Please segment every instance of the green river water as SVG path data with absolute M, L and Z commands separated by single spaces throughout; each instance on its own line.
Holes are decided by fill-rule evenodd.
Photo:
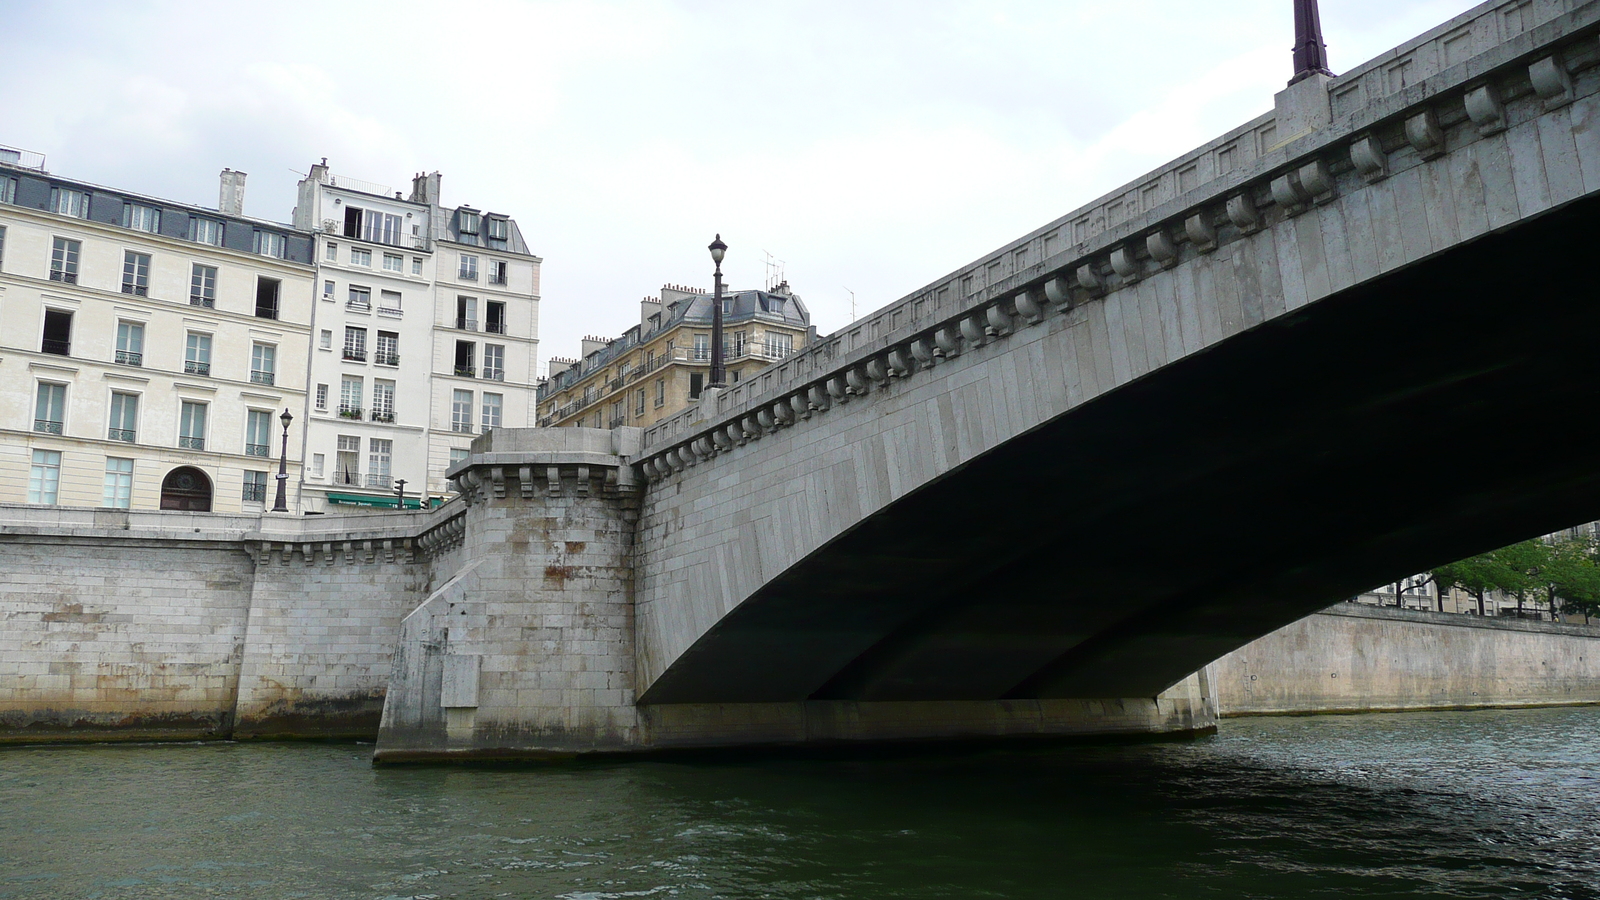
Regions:
M 1600 897 L 1600 708 L 1228 720 L 1217 737 L 1177 743 L 1060 746 L 818 758 L 729 758 L 505 768 L 372 768 L 367 745 L 211 744 L 16 748 L 0 751 L 0 898 L 566 898 L 1105 898 Z

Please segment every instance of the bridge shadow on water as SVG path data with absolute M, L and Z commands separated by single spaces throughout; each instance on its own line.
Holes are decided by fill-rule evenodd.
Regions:
M 1600 378 L 1600 296 L 1587 265 L 1600 238 L 1600 200 L 1592 197 L 1285 314 L 1101 396 L 942 476 L 865 520 L 777 578 L 733 611 L 652 686 L 644 701 L 799 700 L 765 685 L 760 648 L 774 646 L 857 647 L 808 698 L 839 700 L 970 700 L 1153 696 L 1201 666 L 1248 641 L 1371 586 L 1514 541 L 1600 517 L 1600 469 L 1586 421 Z M 1063 386 L 1037 383 L 1032 391 L 1063 391 Z

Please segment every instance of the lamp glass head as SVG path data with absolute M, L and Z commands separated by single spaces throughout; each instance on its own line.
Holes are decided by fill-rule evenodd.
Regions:
M 284 412 L 279 417 L 284 429 L 287 429 L 293 420 L 293 417 L 288 408 L 285 408 Z
M 715 239 L 709 246 L 710 253 L 715 263 L 720 265 L 726 252 L 727 246 L 720 238 L 720 234 L 717 234 Z

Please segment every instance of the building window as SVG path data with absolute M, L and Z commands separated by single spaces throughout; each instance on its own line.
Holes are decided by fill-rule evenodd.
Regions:
M 138 296 L 147 296 L 149 279 L 150 255 L 125 250 L 124 267 L 121 288 L 123 293 Z
M 636 401 L 635 416 L 641 417 L 645 414 L 646 397 L 646 393 L 645 389 L 641 388 L 636 391 Z
M 338 435 L 337 442 L 335 481 L 340 484 L 351 485 L 359 485 L 359 464 L 360 438 L 356 436 Z
M 423 262 L 422 258 L 413 257 L 412 260 L 411 275 L 419 276 L 422 274 Z
M 326 279 L 323 283 L 323 299 L 330 301 L 334 299 L 335 287 L 334 281 Z
M 54 239 L 51 259 L 50 280 L 72 284 L 77 283 L 79 259 L 81 245 L 79 241 L 58 237 Z
M 747 342 L 747 331 L 737 331 L 731 337 L 731 343 L 729 353 L 730 358 L 736 358 L 744 355 Z
M 403 314 L 402 307 L 402 295 L 399 291 L 384 290 L 380 291 L 380 299 L 378 311 L 380 315 L 392 317 L 399 317 Z
M 611 420 L 608 427 L 613 428 L 617 427 L 625 422 L 625 400 L 617 400 L 612 403 Z
M 117 328 L 116 347 L 114 361 L 119 364 L 134 366 L 142 366 L 142 350 L 144 327 L 142 323 L 123 321 L 119 321 Z
M 279 318 L 279 300 L 280 280 L 258 276 L 255 309 L 255 316 L 259 318 L 275 319 Z
M 395 385 L 392 381 L 375 380 L 373 387 L 373 398 L 371 416 L 371 420 L 375 422 L 391 423 L 394 421 Z
M 0 203 L 11 204 L 15 204 L 15 195 L 17 182 L 15 178 L 10 178 L 0 177 Z
M 79 218 L 87 218 L 89 195 L 85 192 L 57 187 L 52 189 L 50 210 L 58 214 Z
M 110 417 L 107 439 L 131 443 L 137 440 L 137 424 L 139 395 L 114 391 L 111 396 Z
M 480 217 L 477 212 L 464 209 L 459 211 L 459 225 L 458 229 L 461 234 L 470 235 L 475 235 L 479 233 L 480 229 Z
M 703 373 L 691 373 L 689 377 L 689 399 L 692 400 L 698 399 L 702 391 L 704 383 L 704 377 Z
M 320 478 L 324 477 L 325 463 L 325 454 L 321 453 L 313 453 L 311 459 L 309 476 L 315 478 Z
M 224 222 L 198 217 L 193 217 L 190 221 L 188 238 L 192 241 L 215 246 L 223 246 Z
M 70 355 L 73 312 L 62 310 L 47 309 L 45 312 L 41 343 L 41 352 L 58 355 Z
M 509 238 L 509 222 L 505 219 L 494 217 L 487 218 L 487 232 L 486 236 L 489 240 L 498 241 L 507 241 Z
M 473 392 L 468 390 L 454 390 L 452 398 L 452 418 L 451 423 L 452 431 L 466 433 L 472 433 L 473 405 Z
M 454 368 L 454 375 L 462 377 L 474 378 L 474 361 L 476 346 L 474 342 L 466 341 L 457 341 Z
M 460 280 L 476 281 L 478 276 L 478 257 L 474 255 L 468 255 L 464 254 L 460 256 L 459 265 L 458 276 Z
M 271 385 L 275 384 L 275 345 L 260 343 L 253 343 L 252 348 L 251 371 L 251 382 L 256 384 Z
M 485 308 L 485 330 L 491 333 L 500 334 L 507 334 L 506 317 L 506 303 L 497 301 L 486 301 Z
M 476 298 L 463 296 L 458 296 L 457 300 L 456 321 L 455 327 L 461 330 L 476 331 L 478 327 L 478 321 L 476 315 Z
M 341 379 L 341 402 L 339 410 L 339 417 L 359 420 L 363 417 L 363 378 L 344 375 Z
M 399 334 L 394 332 L 378 331 L 376 337 L 376 343 L 374 361 L 377 365 L 394 366 L 399 366 L 398 340 Z
M 332 331 L 329 329 L 321 329 L 319 335 L 319 348 L 325 350 L 331 350 L 332 342 Z
M 384 253 L 382 260 L 382 268 L 387 271 L 399 272 L 403 272 L 404 262 L 404 257 L 397 254 Z
M 149 233 L 160 233 L 160 210 L 156 208 L 132 203 L 124 203 L 122 226 Z
M 780 359 L 785 358 L 793 352 L 793 336 L 789 334 L 768 331 L 765 335 L 765 348 L 766 356 L 771 359 Z
M 0 263 L 3 263 L 4 257 L 4 251 L 6 232 L 6 227 L 0 224 Z
M 490 380 L 505 381 L 504 359 L 505 355 L 505 346 L 486 344 L 484 347 L 483 378 Z
M 274 258 L 284 258 L 286 254 L 286 238 L 281 234 L 257 230 L 254 233 L 254 250 L 257 254 Z
M 218 271 L 216 267 L 209 266 L 196 263 L 192 264 L 190 305 L 213 309 L 215 305 L 216 283 Z
M 270 457 L 271 427 L 271 411 L 248 410 L 245 434 L 245 455 L 257 457 Z
M 330 262 L 337 262 L 338 254 L 338 244 L 335 242 L 327 242 L 325 245 L 325 261 Z
M 390 245 L 400 245 L 402 232 L 402 221 L 400 216 L 368 210 L 362 217 L 362 239 Z
M 205 444 L 207 406 L 204 402 L 188 401 L 181 401 L 179 447 L 183 449 L 196 450 L 205 450 Z
M 710 336 L 703 334 L 697 334 L 693 336 L 694 346 L 694 354 L 693 359 L 698 362 L 706 361 L 710 359 Z
M 367 267 L 371 267 L 371 251 L 367 249 L 352 247 L 350 264 L 354 266 Z
M 505 286 L 508 282 L 508 262 L 499 260 L 492 260 L 489 264 L 489 271 L 488 280 L 489 284 Z
M 257 471 L 245 470 L 243 480 L 242 501 L 246 503 L 259 503 L 264 504 L 266 501 L 268 473 L 264 471 Z
M 36 409 L 33 431 L 58 435 L 63 434 L 66 384 L 39 382 L 36 391 Z
M 658 408 L 663 407 L 665 400 L 665 394 L 664 379 L 657 378 L 655 385 L 656 389 L 656 394 L 654 402 L 654 406 Z
M 58 451 L 36 449 L 32 450 L 32 463 L 30 471 L 27 502 L 33 504 L 54 505 L 57 501 L 60 468 L 62 454 Z
M 103 507 L 126 509 L 130 507 L 132 482 L 134 461 L 132 459 L 107 457 L 104 478 Z
M 211 335 L 193 332 L 189 332 L 187 336 L 185 356 L 185 365 L 184 370 L 186 374 L 209 376 L 210 372 L 212 340 Z
M 449 452 L 449 468 L 452 468 L 458 464 L 467 460 L 470 456 L 470 450 L 465 448 L 451 448 Z
M 392 489 L 391 469 L 392 453 L 392 440 L 373 438 L 368 440 L 369 454 L 369 471 L 367 477 L 367 486 L 371 488 Z
M 347 326 L 344 331 L 343 359 L 348 360 L 365 362 L 366 358 L 366 329 Z
M 327 383 L 318 383 L 315 389 L 315 408 L 318 410 L 327 410 L 329 390 Z
M 482 426 L 485 431 L 501 426 L 502 419 L 503 395 L 485 392 L 482 396 Z
M 352 285 L 349 289 L 348 299 L 346 304 L 347 310 L 359 312 L 369 312 L 371 308 L 371 293 L 370 288 Z

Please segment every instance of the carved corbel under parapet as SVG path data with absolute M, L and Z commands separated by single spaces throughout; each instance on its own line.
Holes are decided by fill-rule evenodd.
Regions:
M 1226 213 L 1232 224 L 1246 234 L 1254 233 L 1262 227 L 1263 221 L 1256 207 L 1253 199 L 1247 191 L 1231 196 L 1226 203 Z
M 1177 244 L 1166 230 L 1162 228 L 1146 236 L 1146 248 L 1152 258 L 1165 269 L 1174 267 L 1179 261 Z
M 1571 77 L 1558 55 L 1553 54 L 1534 61 L 1528 68 L 1529 76 L 1535 90 L 1542 100 L 1544 110 L 1548 112 L 1570 103 L 1574 96 L 1573 86 Z
M 1376 135 L 1368 133 L 1358 137 L 1350 144 L 1350 159 L 1356 170 L 1367 183 L 1376 183 L 1389 175 L 1388 158 Z
M 1444 154 L 1446 149 L 1444 134 L 1438 123 L 1436 114 L 1431 110 L 1424 110 L 1407 118 L 1404 129 L 1407 140 L 1423 160 L 1430 160 Z
M 1123 281 L 1130 284 L 1139 280 L 1142 273 L 1136 256 L 1132 247 L 1125 245 L 1114 248 L 1110 255 L 1110 263 L 1112 268 Z
M 1186 237 L 1199 253 L 1212 253 L 1218 248 L 1218 237 L 1216 228 L 1210 217 L 1203 210 L 1196 212 L 1185 219 L 1184 228 Z
M 1508 125 L 1503 105 L 1493 84 L 1485 83 L 1466 92 L 1464 99 L 1464 104 L 1469 117 L 1479 131 L 1480 135 L 1487 136 L 1504 131 Z M 1439 152 L 1432 155 L 1436 156 L 1444 152 L 1442 137 L 1439 142 Z M 1422 114 L 1432 119 L 1432 112 Z M 1410 133 L 1410 121 L 1408 121 L 1408 138 Z M 1435 120 L 1434 128 L 1437 132 L 1438 127 Z

